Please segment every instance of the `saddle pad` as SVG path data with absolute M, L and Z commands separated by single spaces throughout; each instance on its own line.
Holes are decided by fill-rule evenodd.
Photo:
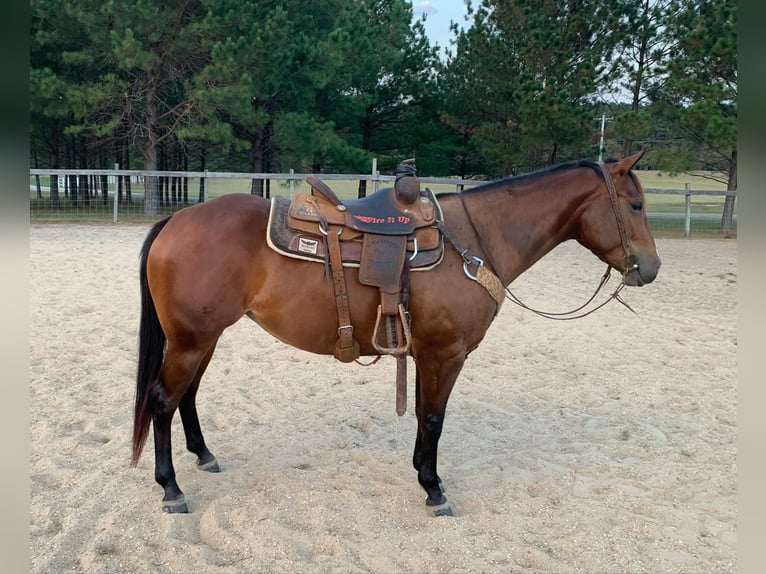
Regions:
M 315 224 L 308 228 L 317 231 L 313 233 L 307 230 L 293 230 L 288 225 L 288 215 L 291 199 L 275 195 L 271 200 L 269 219 L 267 227 L 267 242 L 270 248 L 283 256 L 309 261 L 325 263 L 327 259 L 326 243 L 323 236 L 318 232 L 318 226 Z M 442 261 L 444 249 L 443 239 L 436 228 L 424 228 L 415 232 L 417 237 L 421 231 L 428 233 L 427 239 L 419 241 L 418 253 L 410 262 L 411 271 L 420 271 L 432 269 Z M 362 244 L 362 235 L 355 233 L 359 239 L 340 242 L 341 252 L 344 267 L 360 267 Z M 408 245 L 407 257 L 412 256 L 411 246 Z

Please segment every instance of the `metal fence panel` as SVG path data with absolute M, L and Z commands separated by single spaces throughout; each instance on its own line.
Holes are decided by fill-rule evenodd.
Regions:
M 30 221 L 35 222 L 151 222 L 192 204 L 230 193 L 250 193 L 254 181 L 263 182 L 264 196 L 290 196 L 299 191 L 308 192 L 307 176 L 317 174 L 295 173 L 260 174 L 256 173 L 117 170 L 67 170 L 31 169 L 30 174 Z M 736 196 L 736 191 L 723 191 L 645 188 L 647 216 L 653 232 L 660 236 L 721 236 L 721 221 L 725 196 Z M 319 174 L 320 179 L 328 181 L 342 199 L 357 198 L 360 181 L 367 182 L 367 194 L 374 193 L 378 188 L 392 185 L 395 176 L 373 174 Z M 489 182 L 451 178 L 422 178 L 421 183 L 437 192 L 454 192 Z M 144 215 L 144 184 L 146 177 L 162 177 L 160 211 L 154 215 Z M 732 231 L 736 234 L 736 203 Z

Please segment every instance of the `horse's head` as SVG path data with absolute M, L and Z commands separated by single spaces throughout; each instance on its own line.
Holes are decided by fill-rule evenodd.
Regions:
M 661 263 L 646 217 L 644 192 L 638 180 L 631 170 L 644 153 L 640 152 L 619 161 L 600 164 L 599 185 L 593 200 L 589 202 L 581 218 L 578 241 L 593 252 L 599 258 L 623 274 L 626 285 L 639 286 L 652 282 L 656 277 Z

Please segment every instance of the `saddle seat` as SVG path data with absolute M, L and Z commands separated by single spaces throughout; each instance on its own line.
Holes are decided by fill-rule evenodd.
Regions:
M 311 195 L 297 193 L 292 201 L 289 214 L 291 219 L 331 225 L 339 225 L 351 231 L 384 235 L 410 235 L 417 229 L 434 225 L 437 212 L 435 199 L 430 191 L 420 192 L 416 198 L 409 202 L 402 198 L 396 187 L 382 189 L 364 198 L 341 201 L 333 191 L 323 182 L 310 175 L 307 180 L 312 189 Z M 346 236 L 340 239 L 350 238 L 356 234 L 346 232 Z

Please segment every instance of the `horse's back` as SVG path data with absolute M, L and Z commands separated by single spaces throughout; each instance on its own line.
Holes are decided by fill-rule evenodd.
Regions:
M 220 232 L 220 228 L 230 229 L 242 226 L 249 228 L 261 224 L 265 227 L 269 209 L 270 201 L 259 196 L 241 193 L 235 193 L 222 196 L 184 208 L 173 215 L 167 227 L 194 226 L 200 234 Z

